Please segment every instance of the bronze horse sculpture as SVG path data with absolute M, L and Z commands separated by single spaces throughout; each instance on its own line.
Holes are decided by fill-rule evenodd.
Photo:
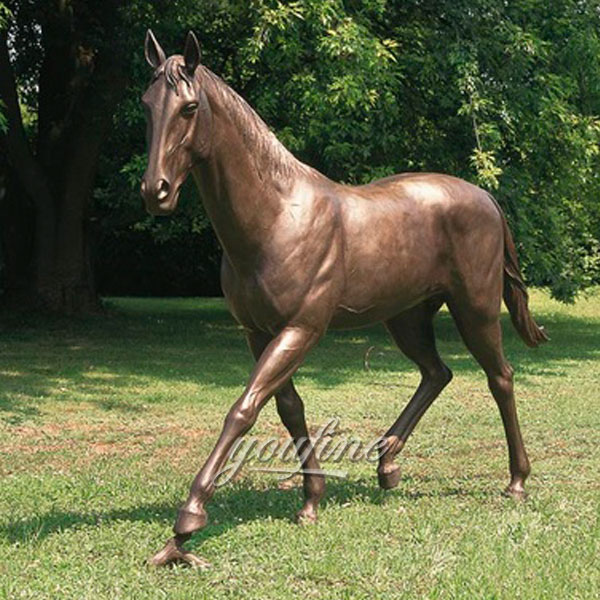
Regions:
M 215 491 L 215 478 L 237 440 L 251 428 L 264 404 L 274 395 L 279 416 L 295 442 L 304 470 L 304 504 L 297 516 L 300 521 L 314 521 L 326 486 L 308 435 L 303 403 L 291 380 L 304 358 L 328 328 L 356 328 L 383 321 L 400 350 L 419 367 L 423 379 L 407 406 L 382 438 L 382 450 L 377 472 L 380 486 L 387 489 L 398 485 L 400 471 L 394 459 L 425 412 L 453 376 L 436 351 L 432 320 L 445 302 L 465 343 L 486 374 L 491 392 L 499 408 L 508 442 L 510 473 L 507 494 L 522 498 L 530 466 L 520 432 L 513 392 L 513 371 L 503 354 L 499 316 L 502 296 L 516 329 L 527 345 L 536 346 L 547 338 L 530 314 L 526 289 L 519 268 L 515 246 L 501 209 L 489 193 L 465 181 L 447 175 L 428 173 L 403 173 L 360 186 L 340 185 L 294 158 L 247 103 L 200 62 L 200 48 L 193 32 L 188 34 L 183 55 L 167 57 L 151 32 L 147 31 L 145 55 L 155 74 L 142 100 L 147 113 L 149 157 L 141 188 L 148 212 L 159 216 L 174 212 L 182 184 L 191 172 L 223 250 L 221 277 L 223 291 L 233 316 L 243 327 L 256 362 L 244 392 L 231 407 L 215 447 L 194 480 L 187 500 L 179 511 L 172 539 L 149 561 L 157 566 L 181 560 L 201 565 L 201 560 L 183 548 L 184 541 L 207 523 L 205 506 Z

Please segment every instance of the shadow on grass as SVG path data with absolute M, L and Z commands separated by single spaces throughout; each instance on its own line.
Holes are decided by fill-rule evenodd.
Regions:
M 207 526 L 195 534 L 189 544 L 191 548 L 199 548 L 203 541 L 219 536 L 241 524 L 268 518 L 291 522 L 301 505 L 301 487 L 289 490 L 273 489 L 261 490 L 246 488 L 238 483 L 226 489 L 220 489 L 214 501 L 207 506 L 209 521 Z M 172 504 L 164 502 L 123 509 L 109 510 L 105 512 L 82 513 L 73 511 L 54 511 L 14 523 L 0 523 L 0 535 L 12 543 L 41 540 L 56 533 L 75 528 L 101 526 L 119 521 L 172 524 L 178 508 Z M 497 496 L 498 493 L 452 486 L 448 480 L 439 480 L 443 487 L 435 492 L 417 492 L 400 490 L 386 491 L 378 488 L 374 477 L 370 480 L 340 481 L 331 479 L 327 485 L 327 493 L 320 506 L 339 508 L 366 503 L 379 507 L 392 497 L 400 498 L 408 502 L 414 502 L 422 498 L 465 497 L 481 498 L 488 496 Z M 412 482 L 418 481 L 413 477 Z M 429 478 L 424 478 L 423 483 Z
M 18 425 L 27 420 L 39 417 L 41 413 L 39 409 L 28 404 L 26 405 L 22 402 L 11 399 L 9 395 L 2 393 L 0 396 L 0 413 L 4 412 L 11 413 L 4 416 L 0 415 L 0 420 L 9 425 Z
M 174 400 L 167 392 L 152 394 L 154 384 L 183 383 L 214 386 L 230 393 L 232 402 L 243 388 L 253 364 L 243 336 L 221 300 L 173 299 L 124 299 L 109 316 L 74 319 L 14 317 L 0 321 L 3 335 L 0 339 L 0 412 L 5 414 L 3 421 L 14 424 L 39 415 L 38 405 L 51 395 L 57 400 L 56 388 L 66 390 L 65 399 L 82 398 L 104 410 L 134 412 L 146 404 Z M 388 381 L 390 374 L 401 376 L 404 372 L 416 372 L 416 367 L 393 346 L 382 326 L 367 329 L 330 332 L 310 354 L 298 373 L 301 378 L 319 388 L 331 388 L 345 382 L 376 383 L 378 378 Z M 600 357 L 600 321 L 555 313 L 538 314 L 550 334 L 552 342 L 536 349 L 526 348 L 510 324 L 507 315 L 503 315 L 506 354 L 523 382 L 531 375 L 561 375 L 569 362 L 597 361 Z M 464 346 L 448 313 L 441 313 L 435 321 L 439 352 L 455 373 L 479 371 L 479 367 Z M 139 401 L 130 394 L 133 387 L 146 390 Z M 371 347 L 369 372 L 364 369 L 365 352 Z
M 7 324 L 0 340 L 0 411 L 5 413 L 3 420 L 11 424 L 40 415 L 38 403 L 60 384 L 83 393 L 101 410 L 141 411 L 131 398 L 121 401 L 114 395 L 107 399 L 103 392 L 106 388 L 125 389 L 139 383 L 150 387 L 154 381 L 174 382 L 189 381 L 229 388 L 239 390 L 247 379 L 252 363 L 241 332 L 235 325 L 222 304 L 195 305 L 193 301 L 165 301 L 155 305 L 149 300 L 135 303 L 106 318 L 32 321 Z M 383 329 L 379 327 L 356 331 L 330 333 L 312 353 L 302 371 L 302 377 L 321 387 L 331 387 L 354 379 L 362 372 L 359 383 L 382 374 L 414 371 L 414 366 L 395 351 Z M 551 375 L 561 373 L 570 362 L 597 361 L 600 357 L 600 321 L 561 314 L 548 313 L 539 316 L 553 339 L 550 343 L 536 350 L 526 349 L 504 316 L 503 321 L 506 353 L 519 372 L 525 375 Z M 193 538 L 191 546 L 196 548 L 205 540 L 216 537 L 242 523 L 270 518 L 289 521 L 300 506 L 300 490 L 272 490 L 262 491 L 237 485 L 221 490 L 209 509 L 211 523 Z M 121 521 L 170 524 L 175 516 L 177 506 L 165 502 L 93 513 L 54 510 L 27 520 L 0 524 L 0 534 L 13 543 L 46 537 L 64 530 Z M 375 506 L 381 505 L 390 497 L 400 497 L 409 504 L 422 497 L 469 496 L 480 498 L 487 493 L 441 480 L 435 492 L 412 492 L 402 488 L 389 493 L 380 490 L 374 480 L 330 481 L 324 506 L 334 508 L 366 502 Z M 456 374 L 480 370 L 460 340 L 450 316 L 446 313 L 437 317 L 436 330 L 440 351 Z M 364 353 L 371 345 L 376 347 L 371 372 L 363 371 Z

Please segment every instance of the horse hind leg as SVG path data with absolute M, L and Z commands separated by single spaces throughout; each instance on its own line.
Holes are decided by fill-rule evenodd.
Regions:
M 449 308 L 457 324 L 460 333 L 468 349 L 486 373 L 489 387 L 501 414 L 509 451 L 510 482 L 506 490 L 506 494 L 516 498 L 525 498 L 524 483 L 530 472 L 530 465 L 524 445 L 518 420 L 513 388 L 513 369 L 505 359 L 502 346 L 502 333 L 499 318 L 499 301 L 487 303 L 486 308 L 474 308 L 467 303 L 449 302 Z
M 304 404 L 295 387 L 291 378 L 282 388 L 275 393 L 276 407 L 282 422 L 293 439 L 296 449 L 296 453 L 301 463 L 303 478 L 304 504 L 297 514 L 296 519 L 299 524 L 311 523 L 316 522 L 319 503 L 325 492 L 325 477 L 320 472 L 320 468 L 310 436 L 305 418 Z M 248 343 L 254 358 L 258 360 L 271 338 L 263 334 L 248 333 Z
M 408 438 L 424 414 L 452 378 L 451 370 L 443 363 L 436 349 L 433 325 L 433 319 L 443 301 L 435 299 L 421 304 L 385 322 L 386 327 L 400 350 L 419 367 L 422 379 L 415 393 L 396 421 L 386 433 L 383 439 L 378 469 L 379 485 L 385 489 L 393 488 L 398 484 L 400 477 L 400 468 L 395 462 L 395 457 L 404 446 Z
M 309 434 L 304 414 L 304 407 L 303 403 L 291 380 L 275 395 L 278 414 L 293 440 L 296 447 L 296 451 L 302 467 L 303 475 L 304 504 L 296 516 L 297 522 L 301 524 L 316 522 L 319 503 L 325 492 L 325 477 L 320 472 L 320 467 Z

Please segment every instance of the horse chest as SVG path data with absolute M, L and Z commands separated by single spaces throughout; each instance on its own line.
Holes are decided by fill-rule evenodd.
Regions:
M 245 272 L 235 269 L 224 256 L 222 271 L 222 287 L 232 312 L 237 321 L 246 328 L 263 331 L 276 332 L 286 325 L 296 322 L 313 323 L 317 328 L 326 323 L 332 314 L 343 285 L 342 271 L 339 267 L 340 262 L 340 245 L 333 243 L 319 249 L 315 248 L 300 250 L 290 247 L 288 251 Z

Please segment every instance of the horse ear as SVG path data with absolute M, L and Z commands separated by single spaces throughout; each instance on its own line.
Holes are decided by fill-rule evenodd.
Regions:
M 199 43 L 194 33 L 191 30 L 187 35 L 184 52 L 184 56 L 185 68 L 189 75 L 193 75 L 200 62 L 200 50 Z
M 156 69 L 167 59 L 163 50 L 150 29 L 148 29 L 146 34 L 145 43 L 145 57 L 150 66 Z

